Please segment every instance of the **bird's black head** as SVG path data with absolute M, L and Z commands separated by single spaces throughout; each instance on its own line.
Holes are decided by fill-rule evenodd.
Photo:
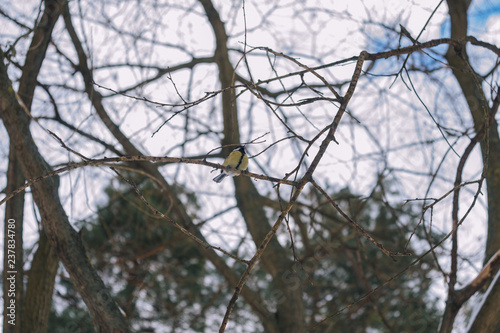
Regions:
M 236 146 L 234 150 L 235 151 L 239 151 L 243 154 L 245 154 L 245 147 L 241 145 L 240 146 Z

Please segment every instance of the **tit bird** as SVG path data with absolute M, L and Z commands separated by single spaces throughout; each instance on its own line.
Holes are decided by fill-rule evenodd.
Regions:
M 229 166 L 231 168 L 243 171 L 247 169 L 248 163 L 248 157 L 246 154 L 244 146 L 237 146 L 229 155 L 225 160 L 222 165 L 225 167 Z M 219 183 L 227 176 L 235 176 L 239 174 L 234 171 L 222 169 L 220 175 L 216 176 L 213 180 L 214 182 Z

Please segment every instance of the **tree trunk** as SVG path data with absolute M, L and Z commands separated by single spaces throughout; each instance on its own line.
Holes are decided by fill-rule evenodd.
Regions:
M 25 312 L 25 332 L 47 332 L 49 321 L 49 316 L 52 302 L 52 298 L 55 281 L 55 277 L 57 272 L 59 261 L 55 254 L 52 246 L 48 240 L 43 230 L 41 230 L 38 248 L 34 256 L 29 274 L 25 303 L 26 303 Z
M 466 99 L 473 119 L 476 132 L 479 132 L 483 127 L 487 125 L 486 121 L 489 117 L 489 112 L 491 111 L 481 86 L 482 82 L 480 77 L 473 71 L 468 62 L 468 58 L 465 45 L 465 39 L 467 35 L 467 10 L 471 0 L 448 0 L 449 11 L 451 22 L 451 38 L 456 40 L 463 41 L 463 48 L 459 50 L 450 46 L 447 52 L 446 57 L 454 75 L 458 82 L 462 91 L 463 95 Z M 494 118 L 489 125 L 489 136 L 480 142 L 484 162 L 487 163 L 487 169 L 486 177 L 488 201 L 488 226 L 487 239 L 484 262 L 487 263 L 491 257 L 500 247 L 500 196 L 500 139 L 498 129 L 498 124 Z
M 23 191 L 12 198 L 6 203 L 5 212 L 4 243 L 4 250 L 3 293 L 4 297 L 3 333 L 20 333 L 24 332 L 23 327 L 24 308 L 23 301 L 23 281 L 24 277 L 23 270 L 23 229 L 24 207 L 24 198 L 25 192 Z M 19 163 L 15 155 L 15 149 L 11 143 L 9 153 L 9 163 L 7 173 L 7 185 L 4 193 L 10 193 L 24 184 L 25 180 L 21 172 Z
M 468 333 L 488 333 L 492 332 L 496 333 L 500 332 L 500 320 L 498 303 L 500 298 L 500 271 L 499 271 L 494 282 L 490 286 L 485 296 L 486 297 L 482 304 L 481 308 L 477 314 L 473 319 L 473 322 L 469 326 Z
M 488 202 L 488 222 L 487 239 L 484 261 L 485 265 L 500 247 L 500 189 L 500 140 L 497 123 L 494 118 L 489 122 L 491 110 L 486 99 L 482 86 L 481 78 L 474 71 L 468 61 L 465 39 L 467 35 L 467 10 L 472 0 L 447 0 L 451 24 L 451 38 L 462 42 L 462 48 L 457 48 L 450 45 L 446 55 L 447 60 L 467 102 L 474 124 L 476 133 L 488 126 L 487 136 L 480 143 L 484 163 L 487 167 L 486 178 Z M 476 319 L 481 318 L 481 327 L 494 327 L 498 325 L 497 317 L 500 306 L 500 297 L 488 297 L 490 301 L 484 303 Z M 454 317 L 458 311 L 453 297 L 448 296 L 445 314 L 442 321 L 441 332 L 451 332 Z M 493 289 L 497 291 L 499 282 L 497 278 Z M 493 311 L 497 316 L 487 315 Z M 473 332 L 487 332 L 481 330 L 477 330 Z
M 48 255 L 53 252 L 42 230 L 40 237 L 38 249 L 33 259 L 31 269 L 31 273 L 28 277 L 28 282 L 26 290 L 26 297 L 24 300 L 25 314 L 23 322 L 23 331 L 31 332 L 32 331 L 43 332 L 47 331 L 49 315 L 52 301 L 53 288 L 59 260 L 53 255 Z M 26 56 L 25 63 L 22 70 L 18 93 L 28 111 L 32 109 L 31 108 L 34 92 L 37 85 L 37 80 L 47 49 L 52 37 L 52 31 L 60 15 L 62 7 L 65 1 L 59 0 L 45 1 L 44 11 L 38 24 L 35 28 L 29 50 Z M 16 162 L 17 173 L 21 175 L 21 164 Z M 23 175 L 16 188 L 24 184 L 25 179 Z M 19 200 L 20 194 L 9 200 Z M 11 149 L 15 152 L 15 146 L 11 143 Z M 18 156 L 17 159 L 24 159 L 24 156 Z M 18 223 L 22 226 L 22 218 Z M 20 207 L 21 211 L 25 208 Z

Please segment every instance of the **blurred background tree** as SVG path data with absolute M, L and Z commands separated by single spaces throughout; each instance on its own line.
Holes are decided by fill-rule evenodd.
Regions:
M 138 331 L 151 331 L 160 323 L 171 330 L 215 331 L 219 323 L 208 324 L 225 302 L 223 290 L 227 290 L 227 285 L 214 269 L 207 265 L 201 252 L 177 230 L 153 215 L 133 190 L 122 186 L 116 190 L 111 187 L 106 190 L 108 197 L 107 205 L 98 210 L 98 220 L 83 223 L 83 238 L 94 266 L 106 282 L 116 287 L 113 296 Z M 410 257 L 395 262 L 380 252 L 348 226 L 330 205 L 314 205 L 321 200 L 321 193 L 311 192 L 306 195 L 308 204 L 301 203 L 301 207 L 293 214 L 294 221 L 300 221 L 302 230 L 311 225 L 313 230 L 306 246 L 297 246 L 298 262 L 293 268 L 298 278 L 289 282 L 303 284 L 308 322 L 321 318 L 320 313 L 332 313 L 344 304 L 349 304 L 353 299 L 362 299 L 365 294 L 406 268 L 411 262 Z M 438 299 L 429 292 L 432 282 L 432 260 L 427 256 L 417 267 L 392 283 L 390 287 L 369 297 L 348 311 L 345 318 L 333 320 L 326 331 L 336 332 L 341 331 L 363 332 L 370 329 L 419 332 L 436 331 L 440 317 L 436 303 Z M 397 209 L 387 208 L 380 193 L 375 193 L 367 200 L 353 194 L 346 187 L 333 197 L 363 226 L 373 230 L 373 235 L 390 248 L 404 248 L 412 231 L 407 224 L 418 218 L 420 212 L 409 204 Z M 50 332 L 61 332 L 73 325 L 85 331 L 92 331 L 91 321 L 68 278 L 62 277 L 65 294 L 58 294 L 56 303 L 64 309 L 59 315 L 54 308 L 52 323 L 49 327 Z M 148 202 L 165 211 L 169 205 L 147 179 L 140 188 Z M 257 271 L 258 285 L 254 286 L 267 299 L 275 299 L 272 282 L 264 270 Z M 237 327 L 245 328 L 249 319 L 256 319 L 244 314 L 252 309 L 244 306 L 236 312 Z M 199 211 L 195 196 L 191 196 L 193 211 Z M 415 236 L 420 241 L 426 240 L 422 231 Z M 263 330 L 256 323 L 248 331 Z M 410 247 L 412 253 L 419 254 Z

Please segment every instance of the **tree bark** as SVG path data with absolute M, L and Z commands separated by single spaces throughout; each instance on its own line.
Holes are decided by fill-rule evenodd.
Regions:
M 4 308 L 3 315 L 3 333 L 20 333 L 24 332 L 23 327 L 24 321 L 23 278 L 24 280 L 23 265 L 23 230 L 24 208 L 24 191 L 14 197 L 6 203 L 5 210 L 4 244 L 3 281 Z M 10 193 L 24 184 L 25 180 L 23 175 L 20 170 L 20 166 L 15 154 L 15 148 L 11 143 L 9 153 L 9 163 L 7 173 L 7 185 L 5 189 L 6 194 Z M 13 316 L 8 316 L 12 313 L 8 306 L 14 310 Z M 12 253 L 14 256 L 14 261 L 10 261 Z M 13 308 L 11 305 L 11 299 L 15 302 Z M 14 288 L 12 292 L 12 285 Z
M 23 285 L 23 249 L 22 234 L 23 226 L 24 190 L 6 203 L 6 219 L 14 218 L 16 222 L 16 262 L 17 274 L 16 281 L 19 285 L 16 289 L 16 298 L 21 298 L 16 302 L 18 323 L 15 327 L 16 330 L 45 332 L 47 330 L 49 314 L 52 301 L 52 293 L 59 260 L 56 256 L 46 256 L 41 254 L 51 252 L 51 245 L 41 233 L 39 246 L 32 263 L 32 273 L 34 267 L 37 272 L 36 277 L 32 274 L 28 277 L 29 281 L 26 290 L 26 299 L 22 299 L 24 290 Z M 34 29 L 33 35 L 23 68 L 19 86 L 18 93 L 27 109 L 31 109 L 34 91 L 37 85 L 37 80 L 52 34 L 53 29 L 60 15 L 62 7 L 65 1 L 59 0 L 47 0 L 39 22 Z M 15 146 L 11 141 L 10 148 L 7 194 L 24 184 L 25 179 L 21 171 L 21 165 L 15 155 Z M 6 327 L 7 323 L 4 316 L 4 332 L 9 332 L 13 327 Z M 39 285 L 42 280 L 44 285 Z
M 498 302 L 500 298 L 500 271 L 498 271 L 496 277 L 494 281 L 490 286 L 485 296 L 486 297 L 482 304 L 481 308 L 477 314 L 473 319 L 473 322 L 469 326 L 468 333 L 488 333 L 493 332 L 497 333 L 500 332 L 500 320 Z
M 48 328 L 50 311 L 52 302 L 52 298 L 57 270 L 59 265 L 59 261 L 54 252 L 53 248 L 43 230 L 41 230 L 38 248 L 34 256 L 29 274 L 25 304 L 25 309 L 26 313 L 25 320 L 25 332 L 47 332 Z

